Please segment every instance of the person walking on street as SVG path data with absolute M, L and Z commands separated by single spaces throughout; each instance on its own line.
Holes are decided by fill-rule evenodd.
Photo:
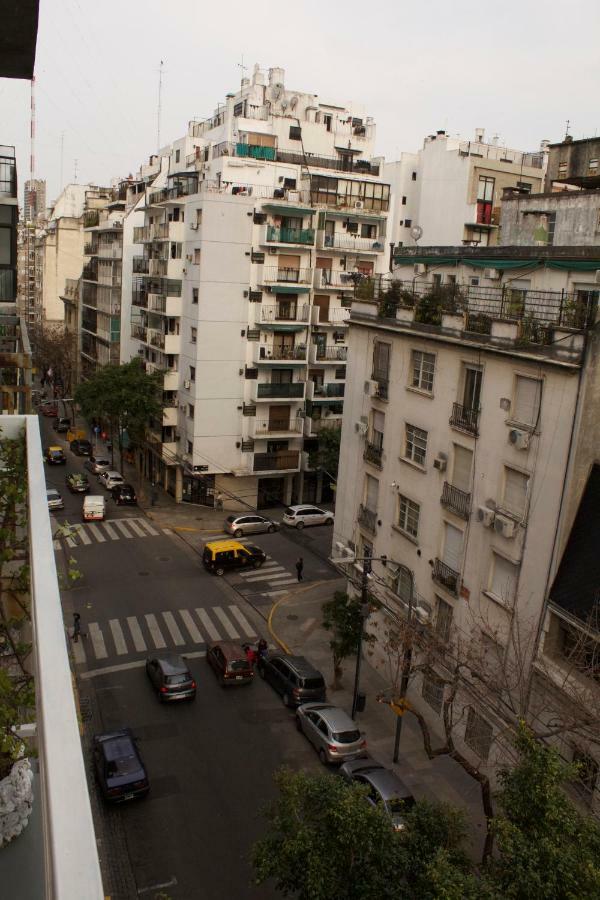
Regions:
M 303 571 L 304 565 L 302 557 L 299 557 L 295 565 L 297 572 L 297 578 L 298 582 L 303 581 Z
M 81 615 L 76 612 L 73 615 L 73 637 L 72 635 L 73 642 L 78 642 L 79 636 L 86 637 L 87 635 L 81 631 L 81 622 L 80 624 Z

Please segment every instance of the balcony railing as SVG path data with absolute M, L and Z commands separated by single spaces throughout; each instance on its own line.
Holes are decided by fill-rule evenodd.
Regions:
M 461 490 L 446 481 L 443 486 L 443 490 L 440 502 L 447 508 L 459 516 L 467 520 L 469 518 L 471 506 L 471 494 Z
M 148 336 L 150 345 L 160 349 L 164 349 L 165 345 L 165 334 L 160 331 L 152 329 L 148 329 Z
M 468 433 L 476 436 L 478 433 L 478 426 L 479 410 L 477 409 L 466 407 L 458 403 L 453 403 L 452 412 L 449 422 L 451 426 Z
M 329 288 L 354 291 L 355 284 L 357 279 L 362 277 L 361 273 L 357 272 L 337 270 L 333 270 L 328 268 L 316 268 L 314 276 L 314 286 L 317 288 Z
M 150 260 L 144 257 L 139 256 L 135 256 L 133 259 L 133 272 L 137 274 L 149 274 L 150 270 Z
M 336 249 L 352 251 L 377 252 L 383 252 L 385 248 L 383 240 L 375 238 L 369 238 L 355 237 L 350 234 L 343 234 L 335 232 L 333 234 L 325 232 L 323 235 L 322 246 L 327 249 Z
M 261 306 L 261 322 L 274 322 L 278 321 L 285 322 L 307 322 L 309 317 L 309 308 L 308 304 L 296 305 L 298 304 L 269 304 L 263 303 Z
M 166 312 L 166 298 L 162 295 L 154 294 L 148 295 L 148 302 L 147 307 L 150 311 L 163 314 Z
M 435 558 L 432 573 L 432 579 L 445 588 L 454 595 L 458 596 L 460 573 L 455 571 L 439 559 Z
M 316 359 L 319 360 L 345 362 L 347 359 L 347 346 L 328 346 L 324 347 L 317 344 L 316 351 Z
M 293 418 L 285 417 L 281 419 L 274 417 L 267 420 L 257 419 L 254 423 L 254 437 L 259 438 L 264 435 L 268 435 L 280 433 L 302 433 L 303 429 L 303 418 Z
M 326 416 L 328 417 L 314 419 L 310 418 L 310 429 L 312 433 L 317 434 L 327 430 L 341 428 L 342 424 L 342 418 L 338 416 Z
M 343 397 L 345 393 L 345 383 L 327 383 L 325 384 L 315 384 L 314 393 L 314 398 L 325 397 Z
M 382 465 L 382 457 L 383 451 L 381 446 L 368 442 L 367 441 L 363 454 L 364 460 L 380 468 Z
M 274 453 L 255 453 L 253 461 L 253 471 L 265 471 L 294 470 L 299 468 L 300 451 L 279 451 Z
M 520 167 L 529 167 L 542 169 L 544 162 L 544 152 L 525 152 L 483 143 L 478 141 L 466 141 L 459 144 L 459 150 L 460 154 L 467 156 L 481 157 L 501 162 L 510 163 Z
M 257 383 L 257 398 L 296 398 L 300 399 L 304 397 L 304 382 L 296 382 L 292 383 Z
M 307 356 L 307 349 L 306 345 L 295 345 L 290 344 L 280 346 L 266 347 L 262 346 L 260 349 L 259 360 L 269 361 L 270 360 L 306 360 Z
M 372 533 L 376 533 L 377 519 L 377 512 L 368 508 L 364 505 L 360 503 L 358 514 L 358 521 L 361 526 Z
M 308 268 L 294 268 L 274 266 L 264 266 L 262 274 L 262 282 L 266 284 L 276 283 L 285 284 L 292 284 L 309 285 L 312 277 L 312 269 Z
M 315 233 L 314 229 L 295 229 L 268 225 L 266 231 L 266 242 L 309 245 L 314 245 L 315 237 Z

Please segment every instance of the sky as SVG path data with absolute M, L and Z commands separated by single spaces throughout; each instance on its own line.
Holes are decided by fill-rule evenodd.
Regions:
M 409 4 L 404 0 L 346 0 L 342 3 L 302 0 L 293 4 L 280 0 L 230 0 L 225 4 L 185 0 L 41 0 L 36 63 L 36 176 L 47 180 L 49 203 L 69 181 L 109 184 L 112 177 L 127 177 L 156 149 L 159 64 L 163 60 L 161 145 L 184 135 L 189 119 L 208 117 L 227 92 L 239 89 L 242 60 L 250 75 L 255 61 L 263 68 L 284 67 L 286 88 L 318 94 L 321 100 L 340 104 L 351 100 L 364 106 L 377 123 L 376 153 L 392 160 L 403 151 L 416 152 L 426 135 L 440 128 L 469 139 L 477 127 L 486 128 L 486 139 L 498 134 L 502 145 L 524 150 L 537 150 L 541 139 L 562 140 L 567 122 L 574 139 L 598 134 L 600 4 L 595 0 L 484 3 L 473 0 L 427 0 Z M 30 82 L 0 78 L 0 144 L 16 145 L 20 189 L 29 175 Z

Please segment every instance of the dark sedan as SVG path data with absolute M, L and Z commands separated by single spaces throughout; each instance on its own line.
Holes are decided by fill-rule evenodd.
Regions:
M 77 455 L 89 457 L 92 453 L 92 446 L 89 440 L 82 439 L 77 439 L 70 442 L 70 450 Z
M 175 654 L 165 654 L 160 656 L 148 658 L 146 662 L 146 672 L 161 701 L 169 701 L 185 699 L 194 700 L 196 695 L 196 683 L 183 658 Z
M 84 493 L 89 491 L 90 487 L 88 479 L 84 474 L 75 473 L 71 473 L 66 476 L 66 483 L 69 490 L 73 493 Z
M 149 782 L 146 770 L 139 751 L 135 737 L 130 729 L 126 728 L 117 731 L 93 736 L 93 755 L 95 774 L 104 798 L 108 801 L 120 802 L 147 795 L 149 789 Z
M 113 500 L 119 505 L 137 505 L 137 498 L 134 487 L 126 482 L 125 484 L 118 485 L 113 488 L 111 492 Z

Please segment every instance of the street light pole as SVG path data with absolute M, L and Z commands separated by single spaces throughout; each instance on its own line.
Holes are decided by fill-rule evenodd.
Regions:
M 371 569 L 371 561 L 368 557 L 363 560 L 363 566 L 361 584 L 361 625 L 358 642 L 353 697 L 351 717 L 355 718 L 358 699 L 362 652 L 363 635 L 366 619 L 369 613 L 368 602 L 368 579 Z
M 410 634 L 407 634 L 404 644 L 404 648 L 401 683 L 400 688 L 400 697 L 402 709 L 402 714 L 397 715 L 393 760 L 394 764 L 398 762 L 399 750 L 402 728 L 404 709 L 404 702 L 406 695 L 411 670 L 412 650 L 412 640 Z M 412 623 L 412 617 L 414 597 L 414 576 L 410 569 L 403 567 L 404 571 L 408 574 L 410 583 L 408 612 L 407 621 L 407 633 Z

